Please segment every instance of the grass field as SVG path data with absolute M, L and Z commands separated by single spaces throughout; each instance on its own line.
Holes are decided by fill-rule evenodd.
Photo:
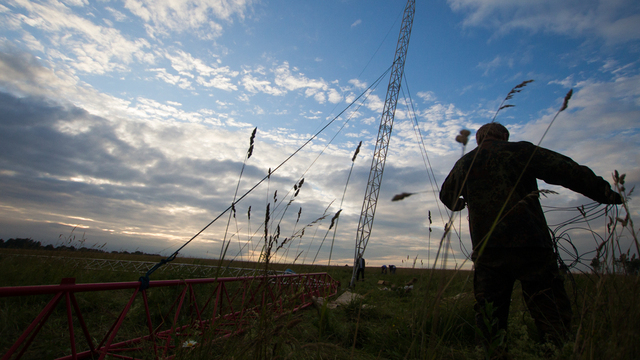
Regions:
M 364 297 L 333 309 L 326 306 L 316 306 L 276 319 L 265 313 L 242 335 L 178 350 L 176 358 L 181 359 L 484 359 L 492 356 L 476 347 L 472 289 L 472 273 L 467 271 L 437 271 L 399 268 L 396 274 L 381 275 L 378 268 L 367 268 L 366 281 L 358 283 L 352 291 Z M 539 344 L 534 324 L 523 302 L 519 284 L 514 291 L 507 342 L 510 356 L 515 359 L 640 359 L 640 285 L 638 276 L 580 274 L 568 276 L 566 284 L 573 303 L 573 339 L 562 348 Z M 123 272 L 86 270 L 74 266 L 67 260 L 51 257 L 27 257 L 14 255 L 17 250 L 3 250 L 0 254 L 0 286 L 15 286 L 45 284 L 59 284 L 62 278 L 75 276 L 77 283 L 136 281 L 141 274 Z M 0 348 L 4 353 L 51 297 L 36 296 L 20 298 L 0 298 Z M 23 358 L 46 359 L 70 354 L 64 309 L 61 304 Z M 95 327 L 108 326 L 131 294 L 124 292 L 98 292 L 78 296 L 78 301 Z M 294 266 L 272 265 L 283 269 L 289 267 L 298 272 L 327 272 L 342 284 L 337 295 L 347 290 L 351 274 L 351 267 Z M 126 324 L 122 336 L 139 336 L 145 325 L 134 321 Z M 159 312 L 170 303 L 159 300 L 164 297 L 174 299 L 176 294 L 167 293 L 156 296 L 151 293 Z M 184 274 L 158 271 L 151 279 L 181 279 Z M 158 261 L 155 257 L 145 258 L 110 254 L 102 255 L 144 261 Z M 212 260 L 183 259 L 205 265 L 216 264 Z M 415 281 L 412 291 L 404 291 L 404 285 L 410 281 Z M 142 311 L 134 306 L 131 317 Z M 387 285 L 378 285 L 379 280 L 388 281 Z M 83 255 L 75 252 L 65 256 Z M 51 252 L 39 252 L 44 256 Z

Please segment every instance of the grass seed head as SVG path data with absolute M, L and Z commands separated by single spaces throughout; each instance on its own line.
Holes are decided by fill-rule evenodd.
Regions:
M 352 158 L 352 162 L 354 162 L 360 150 L 362 143 L 362 141 L 360 141 L 356 149 Z
M 468 142 L 468 138 L 471 132 L 468 130 L 464 129 L 460 131 L 459 135 L 456 136 L 455 140 L 460 143 L 466 146 Z
M 253 131 L 250 138 L 250 146 L 248 150 L 247 159 L 249 159 L 252 155 L 254 147 L 254 141 L 257 129 L 257 126 Z
M 395 195 L 391 200 L 392 201 L 399 201 L 412 195 L 414 194 L 412 193 L 403 192 L 403 193 Z
M 573 89 L 571 89 L 566 95 L 564 99 L 563 104 L 560 110 L 560 111 L 564 111 L 568 106 L 568 103 L 571 97 L 572 97 Z
M 340 210 L 338 210 L 331 220 L 330 227 L 329 225 L 329 230 L 333 227 L 335 222 L 339 217 L 340 214 L 342 210 L 341 208 Z

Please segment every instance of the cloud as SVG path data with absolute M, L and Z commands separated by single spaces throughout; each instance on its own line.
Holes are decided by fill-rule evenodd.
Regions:
M 351 24 L 351 28 L 353 28 L 361 24 L 363 22 L 361 21 L 363 20 L 359 19 L 357 20 L 353 23 Z
M 325 94 L 321 92 L 318 92 L 314 94 L 313 97 L 317 103 L 322 104 L 326 102 L 326 96 Z M 310 93 L 312 93 L 311 91 Z
M 297 69 L 291 69 L 288 62 L 284 62 L 272 68 L 270 73 L 266 72 L 260 67 L 253 71 L 245 69 L 245 73 L 240 82 L 245 89 L 251 93 L 263 93 L 271 95 L 282 96 L 288 92 L 297 91 L 302 91 L 305 97 L 312 97 L 317 103 L 322 104 L 328 101 L 335 104 L 342 101 L 342 95 L 335 89 L 330 87 L 328 83 L 322 79 L 312 79 L 297 71 Z M 265 79 L 269 74 L 273 74 L 273 81 Z
M 105 7 L 106 10 L 113 16 L 116 21 L 121 22 L 125 21 L 127 19 L 126 15 L 121 12 L 110 7 Z
M 361 120 L 363 124 L 370 125 L 376 122 L 377 120 L 377 118 L 375 117 L 367 117 L 369 118 L 364 118 Z
M 45 48 L 40 41 L 37 40 L 32 34 L 28 33 L 24 33 L 22 40 L 26 45 L 29 49 L 41 52 L 44 52 Z
M 63 88 L 67 91 L 74 89 L 77 83 L 77 79 L 67 74 L 57 74 L 47 68 L 40 66 L 36 58 L 31 55 L 25 53 L 9 52 L 0 52 L 0 80 L 4 85 L 13 91 L 25 94 L 44 96 L 45 95 L 55 95 L 55 89 Z
M 166 52 L 164 56 L 170 60 L 172 67 L 182 75 L 193 78 L 195 77 L 194 72 L 201 76 L 208 77 L 224 74 L 228 74 L 233 77 L 238 75 L 238 71 L 230 71 L 228 67 L 212 67 L 206 64 L 202 60 L 195 58 L 190 54 L 182 50 L 178 50 L 173 53 Z
M 571 88 L 575 83 L 573 77 L 573 75 L 572 75 L 560 80 L 552 80 L 547 83 L 550 84 L 558 84 L 566 88 Z
M 227 91 L 237 90 L 238 88 L 236 85 L 231 83 L 231 79 L 223 76 L 217 76 L 212 79 L 208 81 L 202 77 L 198 77 L 196 81 L 201 85 L 208 87 L 212 87 Z
M 417 93 L 417 96 L 423 100 L 425 102 L 435 102 L 436 100 L 435 94 L 431 91 L 422 91 Z
M 85 229 L 92 240 L 102 237 L 99 233 L 105 229 L 119 237 L 110 239 L 111 248 L 125 245 L 124 241 L 135 236 L 139 241 L 136 245 L 156 249 L 161 244 L 185 238 L 209 221 L 212 213 L 225 208 L 230 198 L 224 188 L 229 178 L 237 177 L 242 164 L 235 157 L 246 151 L 247 134 L 206 127 L 201 125 L 211 113 L 194 114 L 180 110 L 175 102 L 159 103 L 150 99 L 139 98 L 128 119 L 108 118 L 92 115 L 84 109 L 69 104 L 65 105 L 39 96 L 16 96 L 0 91 L 0 149 L 7 157 L 3 157 L 0 184 L 3 190 L 1 212 L 4 219 L 14 219 L 17 213 L 27 211 L 37 228 L 49 223 L 49 234 L 59 232 L 51 227 L 73 224 Z M 248 164 L 244 178 L 251 183 L 262 177 L 260 170 Z M 250 125 L 229 118 L 227 125 L 244 128 Z M 274 186 L 281 181 L 273 175 Z M 156 244 L 149 244 L 150 238 L 155 239 Z M 197 120 L 185 123 L 179 120 Z
M 384 102 L 378 95 L 371 93 L 371 94 L 367 96 L 367 101 L 365 105 L 367 108 L 376 113 L 381 113 L 384 107 Z M 399 112 L 399 109 L 395 111 Z
M 317 80 L 310 79 L 301 74 L 294 74 L 292 73 L 288 62 L 284 62 L 272 70 L 275 76 L 275 83 L 279 86 L 290 91 L 304 88 L 308 88 L 320 90 L 328 90 L 328 85 L 323 79 Z
M 69 5 L 73 6 L 77 6 L 81 7 L 89 4 L 88 0 L 63 0 L 62 2 Z
M 7 13 L 2 17 L 12 23 L 28 27 L 33 27 L 43 31 L 49 40 L 49 44 L 40 43 L 46 48 L 66 48 L 69 58 L 68 65 L 80 71 L 95 74 L 102 74 L 114 71 L 127 71 L 127 65 L 135 59 L 147 62 L 152 60 L 152 56 L 144 51 L 151 46 L 145 39 L 129 40 L 116 29 L 98 25 L 74 13 L 67 7 L 60 3 L 49 3 L 21 2 L 16 4 L 24 9 L 25 15 L 17 13 Z
M 336 90 L 332 88 L 328 90 L 328 99 L 330 103 L 336 104 L 340 102 L 343 98 L 341 94 Z
M 125 0 L 125 7 L 133 14 L 137 16 L 147 24 L 146 28 L 151 37 L 169 35 L 170 31 L 179 33 L 188 31 L 196 33 L 202 39 L 213 39 L 222 35 L 223 27 L 213 18 L 230 23 L 234 16 L 243 20 L 252 5 L 253 0 L 194 0 L 173 2 L 169 1 L 141 0 Z
M 541 32 L 548 32 L 571 36 L 595 36 L 603 39 L 608 43 L 623 43 L 628 41 L 640 39 L 640 11 L 633 0 L 621 0 L 617 1 L 601 0 L 579 1 L 530 0 L 513 2 L 492 0 L 448 0 L 451 9 L 464 14 L 463 26 L 468 27 L 480 26 L 495 29 L 498 35 L 503 35 L 516 30 L 526 30 L 534 33 Z
M 356 89 L 365 89 L 367 88 L 367 84 L 357 79 L 352 79 L 348 81 L 348 83 L 353 85 Z
M 201 60 L 182 50 L 178 50 L 172 53 L 167 52 L 163 54 L 171 63 L 172 68 L 177 71 L 179 75 L 194 79 L 199 84 L 205 87 L 211 88 L 215 88 L 227 91 L 234 91 L 238 89 L 236 85 L 232 83 L 232 78 L 238 76 L 239 71 L 233 71 L 228 67 L 210 66 L 206 64 Z M 178 76 L 169 74 L 165 69 L 151 69 L 157 73 L 156 77 L 168 83 L 179 86 L 184 89 L 191 89 L 191 82 Z
M 253 125 L 249 123 L 241 122 L 239 122 L 233 119 L 228 119 L 225 123 L 225 125 L 233 127 L 241 128 L 245 128 L 252 127 Z
M 507 59 L 501 56 L 495 56 L 494 59 L 488 62 L 483 62 L 479 63 L 477 67 L 484 70 L 483 76 L 488 76 L 491 72 L 504 66 L 511 68 L 513 67 L 513 59 Z
M 248 92 L 255 93 L 262 92 L 267 94 L 274 95 L 283 95 L 285 92 L 275 87 L 271 86 L 271 82 L 266 80 L 260 80 L 253 76 L 248 74 L 242 78 L 241 83 Z
M 161 68 L 158 68 L 154 69 L 150 69 L 148 70 L 156 73 L 156 78 L 157 78 L 165 82 L 170 84 L 175 85 L 179 83 L 181 79 L 181 77 L 177 75 L 169 74 L 166 70 L 166 69 Z

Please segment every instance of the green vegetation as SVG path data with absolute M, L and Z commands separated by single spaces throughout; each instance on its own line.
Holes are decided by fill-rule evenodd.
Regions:
M 367 281 L 357 283 L 353 291 L 364 297 L 333 309 L 327 303 L 278 318 L 264 313 L 242 334 L 208 343 L 201 343 L 199 334 L 193 334 L 194 347 L 178 347 L 177 359 L 486 359 L 489 355 L 476 347 L 472 287 L 472 273 L 467 271 L 436 271 L 399 268 L 396 274 L 380 275 L 378 269 L 367 268 Z M 630 359 L 640 357 L 640 307 L 636 302 L 640 295 L 640 277 L 633 275 L 609 275 L 582 274 L 571 276 L 566 286 L 572 295 L 574 312 L 573 331 L 574 338 L 561 349 L 539 343 L 534 325 L 523 302 L 518 285 L 514 292 L 507 342 L 510 355 L 515 359 Z M 78 283 L 133 281 L 141 274 L 120 272 L 86 270 L 65 265 L 66 261 L 53 257 L 32 257 L 28 261 L 3 249 L 0 255 L 1 286 L 36 284 L 59 284 L 63 277 L 75 277 Z M 49 300 L 49 296 L 0 298 L 0 349 L 4 353 Z M 103 336 L 130 296 L 130 291 L 82 293 L 76 296 L 93 336 Z M 34 359 L 52 358 L 70 354 L 64 306 L 62 302 L 23 358 Z M 144 311 L 141 301 L 136 301 L 117 339 L 123 340 L 145 334 Z M 296 272 L 327 272 L 342 284 L 339 294 L 345 290 L 351 276 L 351 267 L 290 266 Z M 161 292 L 151 288 L 150 301 L 160 318 L 178 296 L 178 289 L 165 289 Z M 157 272 L 164 279 L 183 278 L 181 273 Z M 404 284 L 413 281 L 413 289 L 405 291 Z M 154 354 L 142 352 L 139 356 L 152 359 Z M 382 279 L 387 284 L 377 284 Z

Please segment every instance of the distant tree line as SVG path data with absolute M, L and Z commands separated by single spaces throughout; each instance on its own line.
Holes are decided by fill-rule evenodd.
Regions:
M 60 251 L 76 251 L 81 252 L 104 253 L 109 253 L 109 252 L 102 249 L 102 247 L 94 247 L 88 248 L 83 246 L 78 248 L 72 245 L 68 245 L 60 244 L 55 246 L 51 244 L 43 246 L 41 242 L 28 238 L 11 238 L 7 240 L 0 239 L 0 248 L 13 249 L 45 250 Z M 122 251 L 111 251 L 110 253 L 117 254 L 149 255 L 157 255 L 155 254 L 148 254 L 138 250 L 134 252 Z
M 620 257 L 614 260 L 615 264 L 617 268 L 622 270 L 625 274 L 632 275 L 640 275 L 640 259 L 636 257 L 636 254 L 633 254 L 630 258 L 628 254 L 622 253 Z M 602 273 L 605 269 L 605 264 L 597 257 L 592 259 L 591 266 L 596 273 Z

